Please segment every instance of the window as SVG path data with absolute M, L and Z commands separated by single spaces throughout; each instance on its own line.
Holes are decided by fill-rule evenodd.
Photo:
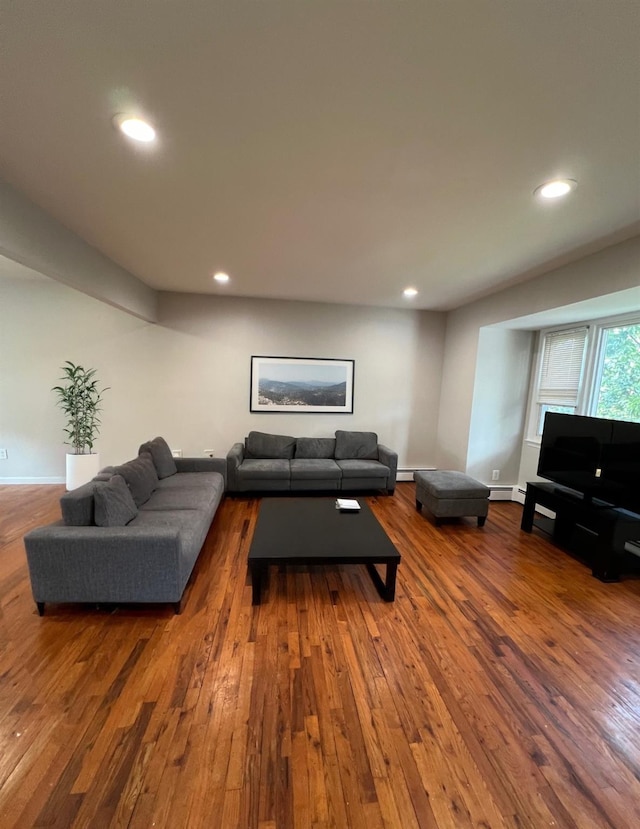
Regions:
M 640 422 L 640 317 L 593 322 L 558 330 L 541 331 L 535 380 L 532 389 L 528 436 L 530 440 L 539 441 L 543 428 L 546 411 L 591 415 L 607 418 Z
M 591 412 L 598 417 L 618 419 L 640 422 L 640 323 L 603 328 Z
M 545 333 L 543 337 L 542 356 L 536 390 L 536 434 L 541 435 L 546 411 L 575 414 L 579 397 L 588 329 L 584 326 L 579 328 Z

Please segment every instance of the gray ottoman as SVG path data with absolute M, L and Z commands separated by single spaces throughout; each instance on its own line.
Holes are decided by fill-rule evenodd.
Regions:
M 433 514 L 437 525 L 442 518 L 470 516 L 476 516 L 478 525 L 483 527 L 488 513 L 490 488 L 461 472 L 445 470 L 413 472 L 416 485 L 416 507 L 419 512 L 423 504 Z

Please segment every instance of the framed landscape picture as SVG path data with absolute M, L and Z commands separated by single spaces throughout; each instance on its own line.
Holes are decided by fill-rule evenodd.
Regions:
M 354 360 L 253 356 L 251 360 L 250 411 L 272 413 L 353 413 Z

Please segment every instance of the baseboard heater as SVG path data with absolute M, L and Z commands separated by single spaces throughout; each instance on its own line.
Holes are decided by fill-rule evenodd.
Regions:
M 427 467 L 421 466 L 419 467 L 405 467 L 397 469 L 397 481 L 413 481 L 413 475 L 415 471 L 431 471 L 435 470 L 435 467 Z
M 487 484 L 490 488 L 490 492 L 489 501 L 510 501 L 514 500 L 514 487 L 508 485 L 498 486 Z

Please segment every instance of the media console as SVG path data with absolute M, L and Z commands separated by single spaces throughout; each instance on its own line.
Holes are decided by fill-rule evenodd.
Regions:
M 535 506 L 540 505 L 554 512 L 556 517 L 551 530 L 553 540 L 561 546 L 570 548 L 581 540 L 583 550 L 577 549 L 578 553 L 586 551 L 592 565 L 592 574 L 604 582 L 618 581 L 620 573 L 620 566 L 626 542 L 640 538 L 640 515 L 621 508 L 617 508 L 599 499 L 585 497 L 580 493 L 557 484 L 542 482 L 528 482 L 520 529 L 530 533 L 534 524 Z

